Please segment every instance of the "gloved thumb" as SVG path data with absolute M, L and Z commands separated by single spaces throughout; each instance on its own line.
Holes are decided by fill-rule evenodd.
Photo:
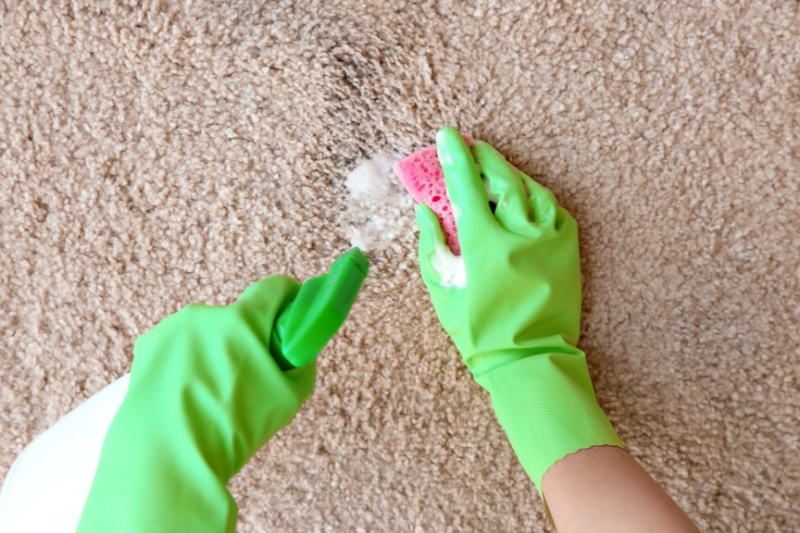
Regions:
M 420 268 L 423 280 L 430 291 L 440 287 L 448 287 L 465 288 L 467 280 L 463 255 L 455 256 L 449 247 L 440 222 L 436 215 L 425 204 L 419 204 L 415 210 L 416 220 L 420 230 L 419 253 Z

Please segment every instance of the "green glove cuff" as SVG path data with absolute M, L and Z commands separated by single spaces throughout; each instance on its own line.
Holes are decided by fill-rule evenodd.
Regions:
M 579 450 L 600 445 L 623 446 L 607 417 L 596 401 L 584 355 L 576 349 L 576 354 L 551 353 L 532 356 L 498 367 L 475 378 L 480 385 L 490 393 L 495 413 L 524 469 L 542 495 L 541 482 L 546 471 L 560 459 Z

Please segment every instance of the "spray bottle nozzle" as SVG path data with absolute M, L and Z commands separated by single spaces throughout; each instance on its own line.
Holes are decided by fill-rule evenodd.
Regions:
M 358 248 L 354 248 L 338 257 L 331 267 L 328 273 L 308 280 L 302 285 L 295 298 L 278 317 L 273 328 L 270 345 L 271 354 L 281 369 L 286 370 L 305 366 L 314 360 L 328 341 L 332 338 L 344 322 L 353 304 L 368 273 L 370 262 Z

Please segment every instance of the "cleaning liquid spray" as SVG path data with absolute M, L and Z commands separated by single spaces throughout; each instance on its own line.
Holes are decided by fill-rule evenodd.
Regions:
M 107 431 L 128 390 L 129 373 L 100 391 L 61 419 L 24 449 L 10 469 L 0 492 L 0 533 L 75 533 L 94 477 Z M 304 366 L 311 363 L 344 322 L 368 273 L 369 261 L 358 248 L 353 248 L 335 261 L 327 274 L 313 278 L 303 284 L 295 297 L 276 319 L 270 342 L 270 353 L 283 371 Z

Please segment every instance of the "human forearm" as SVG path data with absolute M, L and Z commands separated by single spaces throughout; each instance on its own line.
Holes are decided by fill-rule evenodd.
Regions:
M 611 446 L 599 446 L 578 451 L 556 462 L 543 476 L 542 490 L 558 533 L 585 532 L 637 533 L 644 531 L 652 533 L 699 532 L 698 528 L 659 485 L 627 452 L 620 448 Z

